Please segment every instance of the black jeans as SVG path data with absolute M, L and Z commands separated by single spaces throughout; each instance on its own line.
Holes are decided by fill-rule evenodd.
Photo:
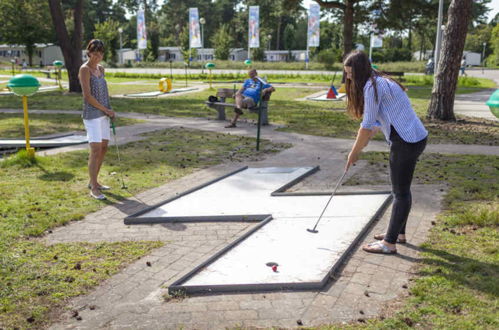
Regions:
M 390 142 L 391 140 L 390 157 L 390 174 L 392 186 L 392 191 L 394 199 L 392 209 L 391 219 L 384 240 L 389 243 L 395 244 L 399 234 L 405 234 L 406 222 L 411 208 L 412 198 L 410 188 L 417 160 L 424 150 L 427 142 L 427 138 L 415 143 L 410 143 L 406 142 L 401 138 L 393 127 L 391 127 Z

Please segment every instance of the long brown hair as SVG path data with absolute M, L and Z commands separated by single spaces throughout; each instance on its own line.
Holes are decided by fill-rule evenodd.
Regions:
M 372 68 L 371 63 L 367 55 L 361 51 L 353 51 L 347 55 L 344 61 L 344 66 L 352 67 L 352 79 L 346 79 L 345 83 L 347 99 L 347 113 L 357 119 L 361 118 L 364 112 L 364 87 L 369 79 L 372 81 L 376 102 L 378 101 L 378 94 L 376 84 L 376 77 L 379 76 L 386 78 L 393 81 L 397 84 L 404 90 L 406 90 L 404 86 L 394 79 L 384 73 Z

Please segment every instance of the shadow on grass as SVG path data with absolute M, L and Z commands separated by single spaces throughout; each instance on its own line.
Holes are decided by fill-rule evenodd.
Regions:
M 74 178 L 74 174 L 67 172 L 64 171 L 52 172 L 47 171 L 44 167 L 37 163 L 36 165 L 44 174 L 38 176 L 38 179 L 45 181 L 60 181 L 65 182 L 69 181 Z
M 420 275 L 429 276 L 441 276 L 454 283 L 457 283 L 493 296 L 499 297 L 499 265 L 480 261 L 478 260 L 449 253 L 445 251 L 429 248 L 420 248 L 421 251 L 431 255 L 422 256 L 420 262 L 424 265 L 428 265 L 433 267 L 433 269 L 422 270 Z

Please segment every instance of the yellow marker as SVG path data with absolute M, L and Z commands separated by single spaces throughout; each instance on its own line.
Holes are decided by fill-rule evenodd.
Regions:
M 343 83 L 339 89 L 338 92 L 341 93 L 346 93 L 345 84 Z
M 29 156 L 34 157 L 35 152 L 34 148 L 30 148 L 30 137 L 29 128 L 28 111 L 27 96 L 32 95 L 37 92 L 40 86 L 39 82 L 34 76 L 29 75 L 21 74 L 23 75 L 18 75 L 10 79 L 9 83 L 7 85 L 12 91 L 15 94 L 22 97 L 23 108 L 24 118 L 24 122 L 26 145 L 26 150 Z
M 164 93 L 170 92 L 172 88 L 172 84 L 170 79 L 166 78 L 161 78 L 159 82 L 159 90 Z
M 24 125 L 25 131 L 26 149 L 29 156 L 34 156 L 35 152 L 34 148 L 30 148 L 30 137 L 29 124 L 28 113 L 27 96 L 22 96 L 23 109 L 24 115 Z

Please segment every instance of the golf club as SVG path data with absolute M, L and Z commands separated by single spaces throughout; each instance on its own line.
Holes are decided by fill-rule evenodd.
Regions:
M 347 170 L 345 170 L 343 174 L 338 181 L 327 203 L 314 226 L 313 229 L 308 229 L 307 227 L 307 231 L 311 233 L 318 233 L 318 231 L 316 229 L 316 228 L 320 221 L 329 204 L 331 201 L 337 190 L 344 178 L 347 172 Z
M 119 166 L 120 168 L 122 167 L 120 154 L 119 149 L 117 142 L 116 133 L 114 122 L 114 120 L 111 120 L 111 127 L 113 132 L 114 142 L 114 143 L 116 147 L 117 154 Z M 126 189 L 128 188 L 125 184 L 123 177 L 122 171 L 120 171 L 120 175 L 122 184 L 121 189 Z

